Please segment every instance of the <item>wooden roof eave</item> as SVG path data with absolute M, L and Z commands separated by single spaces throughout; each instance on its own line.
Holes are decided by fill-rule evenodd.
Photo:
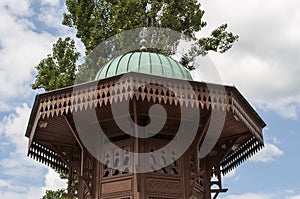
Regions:
M 251 112 L 252 117 L 255 118 L 255 122 L 262 128 L 263 128 L 267 125 L 266 124 L 263 120 L 254 109 L 244 97 L 236 87 L 232 86 L 231 88 L 232 88 L 233 95 L 238 96 L 238 98 L 240 101 L 241 104 L 242 102 L 246 110 L 249 110 L 247 111 Z
M 263 148 L 263 144 L 254 136 L 253 136 L 244 143 L 237 148 L 237 149 L 233 151 L 224 158 L 221 162 L 222 171 L 223 175 L 225 175 L 237 167 L 246 160 L 253 156 L 256 153 Z
M 35 97 L 35 99 L 32 110 L 30 115 L 29 120 L 25 134 L 26 137 L 29 137 L 31 133 L 30 133 L 33 128 L 34 122 L 37 114 L 38 108 L 39 103 L 40 105 L 40 96 L 38 93 Z
M 181 103 L 190 106 L 205 109 L 216 109 L 226 111 L 232 111 L 244 123 L 260 142 L 263 142 L 262 137 L 262 128 L 266 125 L 255 111 L 235 87 L 191 81 L 189 82 L 193 90 L 177 87 L 186 80 L 177 80 L 160 77 L 155 77 L 157 84 L 149 84 L 148 91 L 144 90 L 137 92 L 133 95 L 131 91 L 136 89 L 139 81 L 152 81 L 154 76 L 137 73 L 128 73 L 127 80 L 120 83 L 118 81 L 122 75 L 117 76 L 97 81 L 90 82 L 44 93 L 36 96 L 26 132 L 26 136 L 30 138 L 29 147 L 31 146 L 35 131 L 37 127 L 39 119 L 43 118 L 52 117 L 55 115 L 62 115 L 69 112 L 79 111 L 105 105 L 108 103 L 112 103 L 130 98 L 136 98 L 145 101 L 156 100 L 162 103 L 172 103 L 176 104 Z M 159 85 L 159 83 L 170 86 L 175 90 L 179 92 L 183 99 L 180 103 L 177 96 L 171 96 L 166 94 L 166 90 Z M 207 86 L 214 89 L 219 90 L 225 88 L 225 93 L 217 94 L 213 97 L 213 92 L 207 90 Z M 186 96 L 193 96 L 193 92 L 197 96 L 189 98 Z M 218 98 L 215 103 L 211 98 Z M 120 93 L 114 93 L 115 89 Z M 152 93 L 148 92 L 152 88 Z M 158 91 L 158 95 L 155 94 Z
M 237 117 L 249 130 L 263 145 L 263 137 L 262 130 L 266 125 L 265 123 L 253 108 L 243 96 L 235 87 L 231 87 L 232 96 L 233 96 L 232 100 L 233 112 Z
M 27 154 L 29 155 L 30 153 L 30 149 L 33 143 L 33 141 L 36 129 L 38 125 L 39 120 L 40 110 L 39 112 L 41 106 L 40 101 L 40 95 L 36 95 L 34 103 L 29 120 L 25 135 L 25 136 L 29 138 L 28 146 L 28 150 Z
M 132 76 L 128 76 L 130 80 L 123 85 L 120 84 L 116 85 L 113 84 L 120 78 L 118 76 L 98 81 L 90 82 L 83 84 L 52 91 L 37 95 L 33 107 L 26 132 L 26 136 L 29 137 L 37 119 L 41 113 L 42 118 L 48 117 L 55 114 L 63 114 L 64 112 L 81 110 L 90 106 L 94 107 L 105 104 L 115 102 L 124 98 L 126 99 L 135 97 L 133 95 L 129 96 L 130 91 L 122 94 L 118 94 L 107 96 L 108 92 L 113 92 L 114 88 L 120 91 L 123 89 L 129 89 L 126 87 L 131 87 L 132 90 L 136 89 L 136 84 L 137 80 L 142 78 L 151 79 L 151 76 L 137 73 L 132 73 Z M 190 83 L 194 90 L 195 91 L 189 91 L 182 89 L 178 92 L 183 95 L 187 96 L 196 93 L 198 99 L 185 99 L 183 100 L 186 106 L 193 106 L 210 109 L 211 108 L 215 108 L 230 111 L 230 110 L 234 111 L 237 115 L 247 126 L 256 130 L 252 130 L 253 134 L 261 134 L 258 129 L 262 129 L 266 125 L 247 101 L 239 92 L 235 87 L 226 86 L 201 82 L 195 82 L 191 81 Z M 204 88 L 208 86 L 218 89 L 225 86 L 227 102 L 216 103 L 212 102 L 210 98 L 212 94 Z M 166 96 L 166 92 L 164 96 L 160 93 L 158 98 L 159 102 L 170 103 L 174 102 L 176 105 L 179 100 L 174 97 Z M 156 97 L 152 94 L 143 92 L 135 95 L 136 98 L 149 101 Z M 170 79 L 159 77 L 156 79 L 164 85 L 164 83 L 169 86 Z M 158 92 L 160 92 L 164 90 L 154 85 L 152 89 Z M 81 105 L 77 106 L 73 104 L 74 98 L 80 101 Z M 58 108 L 57 107 L 63 105 L 60 103 L 67 103 L 66 101 L 71 104 L 64 107 Z M 88 102 L 86 101 L 88 97 L 93 98 L 93 100 Z M 199 87 L 204 89 L 204 91 L 199 91 Z M 175 81 L 180 83 L 180 79 Z M 221 98 L 225 96 L 215 96 Z M 56 111 L 52 110 L 56 106 Z M 40 112 L 42 107 L 43 109 L 42 113 Z M 100 95 L 100 99 L 96 98 Z M 85 104 L 81 102 L 85 100 Z M 105 97 L 101 98 L 103 94 Z M 46 108 L 48 111 L 43 110 Z

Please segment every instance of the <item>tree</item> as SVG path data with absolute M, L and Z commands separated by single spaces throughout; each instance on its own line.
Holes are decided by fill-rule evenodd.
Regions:
M 227 24 L 223 24 L 214 30 L 209 37 L 197 38 L 195 33 L 200 31 L 208 24 L 202 20 L 204 12 L 201 8 L 201 4 L 196 0 L 66 0 L 67 11 L 64 15 L 63 24 L 67 26 L 75 28 L 77 32 L 76 36 L 82 41 L 86 49 L 87 57 L 97 45 L 105 41 L 109 38 L 124 31 L 144 27 L 149 27 L 168 28 L 186 35 L 197 42 L 194 42 L 190 51 L 182 57 L 181 63 L 189 69 L 194 69 L 193 65 L 189 65 L 196 55 L 206 55 L 208 51 L 213 51 L 223 53 L 230 49 L 239 36 L 227 31 Z M 42 61 L 37 67 L 38 73 L 37 79 L 35 84 L 33 84 L 33 89 L 40 88 L 45 88 L 45 90 L 49 90 L 58 88 L 62 86 L 70 85 L 74 80 L 74 69 L 70 76 L 61 81 L 60 76 L 57 76 L 58 72 L 51 72 L 49 69 L 56 60 L 57 65 L 53 68 L 61 68 L 63 74 L 69 73 L 65 64 L 61 67 L 57 61 L 58 59 L 71 60 L 69 64 L 75 69 L 75 58 L 78 59 L 76 49 L 70 46 L 66 45 L 66 49 L 73 51 L 68 58 L 64 52 L 57 57 L 49 57 Z M 101 64 L 106 62 L 112 57 L 117 54 L 115 44 L 107 42 L 104 50 L 107 51 L 106 56 L 97 58 L 97 64 L 88 65 L 87 62 L 78 66 L 78 71 L 76 75 L 81 82 L 91 80 L 96 71 L 98 71 Z M 174 40 L 169 41 L 169 50 L 161 52 L 157 49 L 150 49 L 151 51 L 158 52 L 168 55 L 172 55 L 176 49 L 179 37 Z M 124 46 L 129 46 L 131 43 L 123 43 Z
M 81 39 L 85 46 L 87 55 L 100 43 L 112 36 L 127 30 L 143 27 L 153 27 L 168 28 L 172 30 L 180 32 L 197 41 L 189 52 L 182 58 L 181 63 L 189 69 L 194 69 L 193 65 L 189 65 L 195 55 L 206 55 L 208 51 L 225 52 L 232 47 L 233 43 L 239 38 L 232 33 L 227 31 L 227 24 L 222 25 L 212 32 L 210 36 L 198 39 L 196 38 L 195 33 L 201 30 L 208 24 L 202 20 L 204 13 L 198 0 L 103 0 L 99 1 L 91 0 L 85 0 L 81 1 L 75 0 L 66 0 L 66 4 L 68 12 L 64 14 L 63 24 L 77 29 L 77 37 Z M 89 81 L 91 77 L 87 74 L 95 74 L 95 71 L 99 70 L 99 66 L 95 64 L 91 66 L 83 65 L 79 69 L 78 75 L 84 80 L 83 76 Z M 107 55 L 114 55 L 114 48 L 107 43 L 107 49 L 112 51 Z M 168 55 L 174 54 L 174 50 L 170 50 L 165 52 L 159 52 Z M 170 49 L 175 49 L 177 44 L 175 40 L 171 41 L 175 46 L 171 46 Z M 107 57 L 102 57 L 101 60 L 110 59 Z
M 35 81 L 31 86 L 34 89 L 38 89 L 43 88 L 47 91 L 57 89 L 64 87 L 69 86 L 74 84 L 76 68 L 76 62 L 81 54 L 77 51 L 75 47 L 75 41 L 68 37 L 64 39 L 59 38 L 57 42 L 53 45 L 52 51 L 53 51 L 52 55 L 50 54 L 37 65 L 36 68 L 38 72 Z
M 100 1 L 88 0 L 81 1 L 73 0 L 66 0 L 66 3 L 68 11 L 64 16 L 63 24 L 77 29 L 77 37 L 81 39 L 85 46 L 87 51 L 87 54 L 99 44 L 108 38 L 125 30 L 133 29 L 141 27 L 154 27 L 169 28 L 187 35 L 195 39 L 195 32 L 200 31 L 207 23 L 202 21 L 204 11 L 200 9 L 200 4 L 195 0 L 104 0 Z
M 45 195 L 40 199 L 68 199 L 65 197 L 63 197 L 63 195 L 65 192 L 65 190 L 64 189 L 60 189 L 56 191 L 48 190 L 47 189 Z
M 196 38 L 196 32 L 200 31 L 208 24 L 202 20 L 204 13 L 198 0 L 66 0 L 67 13 L 64 14 L 63 24 L 70 27 L 75 28 L 77 32 L 76 36 L 83 42 L 86 50 L 86 55 L 89 55 L 96 46 L 111 37 L 127 30 L 144 27 L 149 27 L 168 28 L 186 35 L 196 41 L 188 53 L 183 56 L 181 63 L 189 69 L 194 69 L 189 64 L 195 55 L 206 55 L 208 51 L 213 51 L 223 53 L 230 49 L 237 40 L 239 36 L 227 31 L 227 24 L 223 24 L 214 30 L 209 37 Z M 53 53 L 45 58 L 36 66 L 38 72 L 35 82 L 32 86 L 33 89 L 43 88 L 47 91 L 52 90 L 71 85 L 74 83 L 75 77 L 83 81 L 91 80 L 101 63 L 104 63 L 115 54 L 115 43 L 106 43 L 105 49 L 107 57 L 99 57 L 97 61 L 98 65 L 90 65 L 86 62 L 78 66 L 78 71 L 76 74 L 76 62 L 80 55 L 75 47 L 74 41 L 69 38 L 63 39 L 60 38 L 53 46 Z M 156 49 L 149 49 L 152 51 L 159 52 L 168 55 L 172 55 L 177 47 L 179 37 L 169 41 L 169 50 L 163 51 Z M 62 192 L 47 191 L 43 199 L 61 197 Z M 131 43 L 123 43 L 125 47 Z

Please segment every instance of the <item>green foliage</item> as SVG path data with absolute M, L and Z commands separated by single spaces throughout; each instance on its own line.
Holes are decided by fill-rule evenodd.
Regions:
M 195 69 L 193 65 L 190 65 L 194 57 L 200 55 L 204 56 L 210 51 L 218 52 L 223 53 L 230 49 L 234 43 L 234 42 L 238 40 L 239 37 L 230 32 L 226 32 L 227 26 L 227 24 L 223 24 L 212 32 L 210 36 L 211 37 L 201 38 L 194 44 L 192 46 L 188 53 L 184 55 L 184 56 L 181 61 L 181 63 L 185 66 L 190 70 L 191 70 Z
M 58 173 L 60 178 L 63 179 L 68 179 L 68 174 L 61 171 L 57 169 L 53 168 L 54 171 Z
M 63 195 L 65 192 L 65 190 L 64 189 L 60 189 L 56 191 L 48 190 L 47 189 L 45 195 L 40 199 L 67 199 L 69 198 L 63 197 Z
M 38 89 L 43 88 L 47 91 L 57 89 L 68 86 L 73 85 L 75 78 L 76 66 L 76 62 L 81 54 L 75 50 L 75 42 L 71 38 L 67 37 L 66 39 L 59 38 L 57 42 L 53 46 L 53 51 L 52 55 L 49 54 L 46 58 L 40 61 L 36 68 L 38 72 L 35 82 L 30 86 L 34 89 Z
M 198 55 L 206 55 L 209 51 L 213 51 L 223 53 L 230 49 L 234 43 L 238 40 L 238 36 L 232 33 L 227 31 L 227 24 L 224 24 L 212 31 L 210 36 L 197 39 L 195 33 L 202 30 L 207 24 L 203 19 L 204 12 L 198 0 L 79 0 L 66 0 L 67 11 L 64 15 L 63 22 L 64 25 L 75 28 L 77 32 L 76 36 L 82 41 L 85 47 L 87 58 L 93 53 L 98 45 L 105 41 L 105 45 L 101 47 L 101 57 L 97 56 L 94 61 L 90 62 L 87 59 L 85 63 L 78 66 L 78 72 L 75 74 L 76 64 L 79 55 L 74 46 L 74 42 L 67 38 L 66 40 L 60 40 L 54 45 L 53 54 L 42 60 L 37 67 L 38 73 L 36 81 L 32 86 L 33 89 L 42 88 L 46 90 L 51 90 L 74 84 L 75 75 L 76 75 L 76 83 L 80 83 L 92 80 L 99 68 L 111 58 L 123 53 L 118 51 L 119 49 L 131 51 L 137 39 L 135 35 L 125 35 L 119 36 L 118 41 L 108 41 L 107 39 L 125 31 L 143 27 L 150 27 L 167 28 L 181 33 L 195 40 L 190 50 L 182 58 L 181 63 L 190 70 L 194 69 L 192 62 L 194 57 Z M 174 38 L 160 37 L 160 46 L 167 46 L 164 50 L 152 46 L 148 51 L 157 52 L 167 55 L 172 55 L 176 51 L 180 38 Z M 63 52 L 58 54 L 55 51 Z
M 227 24 L 224 24 L 222 25 L 212 32 L 210 37 L 204 38 L 199 39 L 198 44 L 200 46 L 202 46 L 205 51 L 210 51 L 210 50 L 223 53 L 230 49 L 235 41 L 238 39 L 238 36 L 234 35 L 233 33 L 229 32 L 226 31 L 227 27 Z
M 208 24 L 202 20 L 204 13 L 199 2 L 195 0 L 105 0 L 98 1 L 92 0 L 86 0 L 82 1 L 74 0 L 66 0 L 66 4 L 68 12 L 64 14 L 63 24 L 77 29 L 77 37 L 81 39 L 85 46 L 87 55 L 99 44 L 112 36 L 127 30 L 143 27 L 151 27 L 168 28 L 172 30 L 180 32 L 197 41 L 186 55 L 182 58 L 181 63 L 189 69 L 194 69 L 191 63 L 195 55 L 206 55 L 208 51 L 225 52 L 232 47 L 233 43 L 239 38 L 232 33 L 227 31 L 227 24 L 222 25 L 213 31 L 210 36 L 198 39 L 195 37 L 195 33 L 199 31 Z M 79 67 L 78 77 L 80 77 L 80 83 L 91 79 L 91 75 L 96 73 L 100 66 L 95 64 L 91 66 L 85 64 Z M 151 49 L 151 51 L 162 53 L 169 56 L 175 52 L 178 42 L 172 39 L 169 43 L 169 50 L 162 52 L 156 49 Z M 115 54 L 116 47 L 111 43 L 107 43 L 106 49 L 107 55 L 112 56 Z M 122 44 L 129 49 L 131 44 Z M 102 57 L 101 59 L 108 60 L 110 57 Z M 133 41 L 131 38 L 126 41 Z
M 77 37 L 81 39 L 86 48 L 87 54 L 92 50 L 100 43 L 110 37 L 126 30 L 128 30 L 143 27 L 153 27 L 168 28 L 182 33 L 195 39 L 195 32 L 199 31 L 207 24 L 201 20 L 204 13 L 204 11 L 200 9 L 200 4 L 195 0 L 148 0 L 144 1 L 138 0 L 100 0 L 102 1 L 88 0 L 81 1 L 75 0 L 66 0 L 66 5 L 69 12 L 64 14 L 63 24 L 77 29 Z

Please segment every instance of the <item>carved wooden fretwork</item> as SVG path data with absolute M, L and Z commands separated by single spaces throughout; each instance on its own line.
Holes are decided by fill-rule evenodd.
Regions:
M 102 166 L 102 178 L 104 179 L 108 179 L 113 177 L 122 176 L 126 175 L 131 174 L 132 170 L 132 157 L 131 157 L 129 152 L 132 150 L 132 146 L 128 145 L 125 146 L 121 148 L 113 148 L 105 149 L 104 152 L 104 163 Z
M 29 147 L 28 156 L 29 156 L 38 161 L 43 163 L 60 172 L 64 173 L 68 173 L 69 167 L 68 169 L 68 165 L 64 162 L 63 162 L 58 153 L 51 150 L 38 143 L 34 142 L 33 142 L 30 148 Z
M 67 193 L 65 196 L 65 197 L 72 198 L 77 198 L 81 195 L 80 190 L 81 182 L 80 178 L 81 166 L 81 158 L 80 151 L 74 151 L 74 152 L 70 161 L 70 167 L 68 175 L 68 184 Z
M 203 191 L 201 191 L 195 187 L 194 187 L 192 191 L 192 193 L 189 199 L 204 199 L 204 195 Z
M 222 186 L 221 169 L 217 155 L 218 156 L 219 155 L 217 151 L 212 151 L 209 155 L 202 160 L 201 161 L 202 166 L 203 164 L 204 172 L 204 197 L 205 199 L 209 199 L 211 198 L 216 199 L 219 194 L 223 193 L 228 191 L 228 189 L 224 189 Z M 213 196 L 210 195 L 214 194 L 213 195 Z
M 80 111 L 92 108 L 106 105 L 110 103 L 136 98 L 137 100 L 142 99 L 142 101 L 175 104 L 181 103 L 182 105 L 206 109 L 214 109 L 228 111 L 233 110 L 232 98 L 232 94 L 227 88 L 226 90 L 222 87 L 215 86 L 209 89 L 208 89 L 206 84 L 197 83 L 199 84 L 191 83 L 193 90 L 188 87 L 180 80 L 176 80 L 161 78 L 157 78 L 156 83 L 152 83 L 153 80 L 149 76 L 139 77 L 140 75 L 128 77 L 126 81 L 118 82 L 117 80 L 108 82 L 95 82 L 85 87 L 75 87 L 72 89 L 62 89 L 59 94 L 44 96 L 40 101 L 41 105 L 39 110 L 42 118 L 49 117 L 75 111 Z
M 237 162 L 240 163 L 244 162 L 246 160 L 257 152 L 261 149 L 263 148 L 263 144 L 253 136 L 253 137 L 246 142 L 237 149 L 236 150 L 231 152 L 221 163 L 222 171 L 223 174 L 226 174 L 238 166 Z
M 204 172 L 205 171 L 201 170 L 198 156 L 196 149 L 197 148 L 193 148 L 193 149 L 189 151 L 189 161 L 190 179 L 190 184 L 191 190 L 190 195 L 190 199 L 203 198 L 204 190 L 204 185 L 203 180 L 204 176 Z
M 152 144 L 148 146 L 147 147 L 146 151 L 151 154 L 150 155 L 147 164 L 148 164 L 150 169 L 153 173 L 157 173 L 162 174 L 175 176 L 180 175 L 179 164 L 179 160 L 177 160 L 176 154 L 176 150 L 166 151 L 163 150 L 159 153 L 154 153 L 156 150 L 160 148 L 160 144 Z
M 94 186 L 93 188 L 95 178 L 94 173 L 95 172 L 94 165 L 94 159 L 88 152 L 84 150 L 83 156 L 82 158 L 81 155 L 81 150 L 78 149 L 73 151 L 73 153 L 72 157 L 70 161 L 70 167 L 68 175 L 68 184 L 67 193 L 65 196 L 69 198 L 74 198 L 91 199 L 95 198 L 94 193 Z M 83 162 L 81 159 L 83 158 Z
M 90 199 L 94 198 L 93 194 L 94 192 L 94 188 L 93 186 L 94 182 L 93 182 L 95 177 L 94 174 L 95 170 L 94 169 L 94 159 L 92 155 L 85 151 L 84 153 L 83 172 L 83 176 L 79 177 L 82 181 L 83 198 L 86 199 Z
M 176 105 L 180 104 L 186 106 L 209 110 L 219 110 L 233 113 L 249 130 L 258 141 L 262 144 L 262 130 L 260 125 L 264 125 L 263 121 L 251 113 L 255 112 L 236 89 L 232 87 L 195 82 L 189 82 L 191 87 L 186 86 L 186 81 L 157 77 L 153 77 L 149 75 L 139 74 L 133 74 L 127 76 L 120 81 L 119 80 L 121 76 L 117 76 L 107 79 L 88 83 L 43 94 L 39 95 L 35 103 L 34 115 L 37 117 L 33 118 L 34 124 L 41 119 L 68 114 L 69 113 L 91 109 L 108 105 L 114 103 L 118 103 L 125 100 L 134 99 L 141 100 L 147 102 L 157 102 L 165 104 Z M 240 158 L 242 152 L 239 150 L 232 156 L 237 157 L 234 163 L 229 160 L 233 157 L 228 157 L 221 165 L 225 167 L 224 172 L 229 171 L 242 162 L 248 155 L 244 155 Z M 30 148 L 33 147 L 32 141 L 34 137 L 34 128 L 29 128 L 27 134 L 30 139 Z

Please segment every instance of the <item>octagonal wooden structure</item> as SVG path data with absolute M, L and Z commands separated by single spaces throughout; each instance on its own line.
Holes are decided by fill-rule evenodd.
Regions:
M 66 196 L 71 198 L 124 199 L 161 199 L 216 198 L 219 193 L 228 191 L 222 187 L 222 174 L 226 174 L 254 154 L 263 147 L 263 137 L 262 130 L 265 124 L 255 111 L 235 87 L 200 82 L 190 81 L 191 89 L 184 86 L 186 81 L 137 73 L 127 73 L 125 78 L 120 81 L 121 75 L 40 94 L 36 97 L 26 134 L 29 139 L 28 155 L 36 160 L 69 175 L 68 190 Z M 135 162 L 129 152 L 141 153 L 154 151 L 165 146 L 174 138 L 180 124 L 180 106 L 185 106 L 189 109 L 198 109 L 201 114 L 195 139 L 182 156 L 163 168 L 157 169 L 158 164 L 163 164 L 164 159 L 171 158 L 176 152 L 176 148 L 169 154 L 154 155 L 148 163 L 153 170 L 146 173 L 132 173 Z M 120 129 L 114 120 L 111 109 L 112 103 L 128 103 L 131 119 L 141 126 L 145 125 L 149 122 L 148 111 L 153 104 L 159 104 L 164 107 L 168 115 L 165 125 L 158 133 L 146 139 L 137 138 L 128 134 Z M 212 111 L 225 115 L 224 125 L 221 134 L 213 148 L 207 156 L 199 158 L 200 149 L 206 137 Z M 108 138 L 102 142 L 103 160 L 99 161 L 95 158 L 84 144 L 80 135 L 90 136 L 90 133 L 99 131 L 99 125 Z M 180 98 L 174 95 L 173 91 L 180 94 Z M 138 86 L 142 82 L 152 82 Z M 80 112 L 81 117 L 73 117 Z M 113 143 L 116 145 L 108 145 L 104 143 Z M 193 121 L 185 121 L 187 125 Z M 161 85 L 168 85 L 168 89 Z M 96 119 L 90 115 L 96 115 Z

